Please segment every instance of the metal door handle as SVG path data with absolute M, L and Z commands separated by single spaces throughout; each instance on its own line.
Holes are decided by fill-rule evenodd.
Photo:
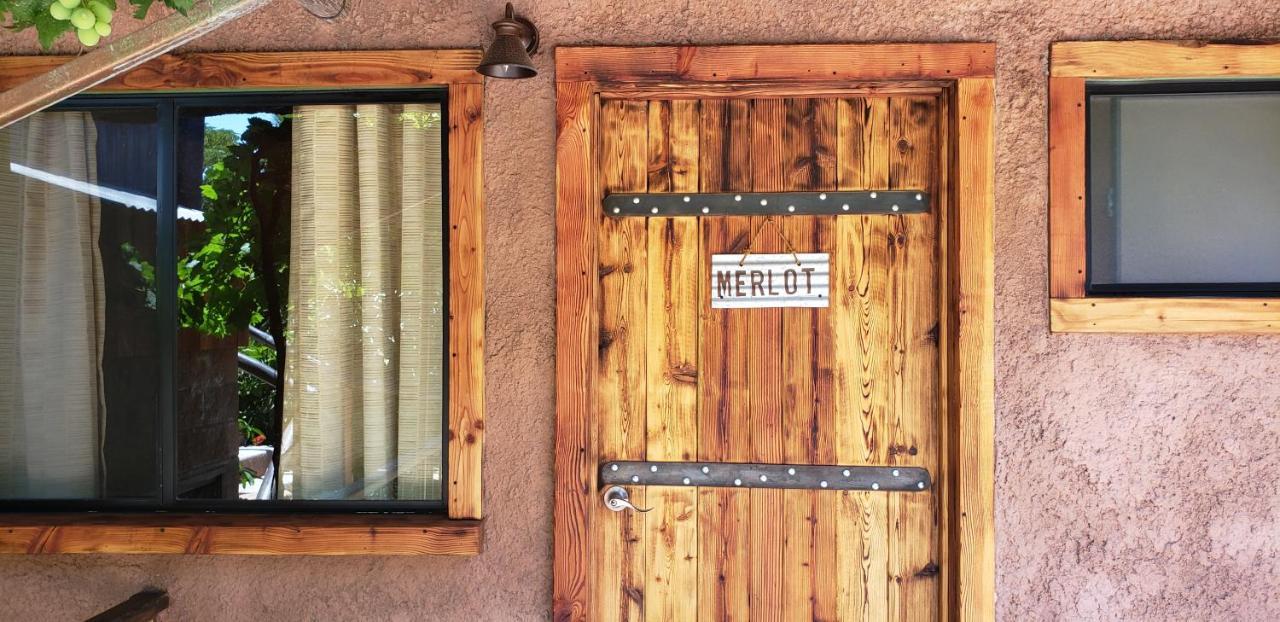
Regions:
M 618 486 L 612 486 L 604 491 L 603 496 L 604 503 L 608 509 L 614 512 L 621 512 L 625 510 L 631 510 L 642 513 L 651 511 L 652 508 L 643 509 L 637 507 L 630 502 L 629 495 L 625 488 Z

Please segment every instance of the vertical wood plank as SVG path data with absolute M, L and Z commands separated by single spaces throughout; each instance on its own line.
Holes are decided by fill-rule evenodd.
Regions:
M 892 216 L 891 242 L 892 286 L 894 299 L 891 338 L 895 358 L 890 418 L 893 437 L 888 452 L 888 464 L 925 467 L 932 475 L 937 473 L 937 427 L 939 404 L 937 394 L 938 351 L 936 211 L 923 215 Z M 924 492 L 892 495 L 889 499 L 889 598 L 890 620 L 933 620 L 937 618 L 937 516 L 934 489 Z M 937 99 L 930 97 L 897 97 L 890 102 L 892 148 L 890 158 L 890 189 L 932 189 L 935 176 L 937 131 Z
M 837 411 L 835 453 L 840 464 L 871 464 L 882 463 L 888 394 L 885 380 L 889 375 L 887 308 L 888 292 L 887 222 L 883 216 L 849 216 L 837 218 L 833 258 L 832 341 L 835 346 L 833 396 Z M 887 618 L 887 501 L 884 495 L 861 492 L 839 492 L 836 536 L 838 565 L 837 610 L 839 620 L 883 620 Z M 841 190 L 862 190 L 888 187 L 889 114 L 887 98 L 854 98 L 838 102 L 838 184 Z
M 994 446 L 994 272 L 992 226 L 994 198 L 993 79 L 960 79 L 957 89 L 958 140 L 956 213 L 949 245 L 953 265 L 951 275 L 955 300 L 949 320 L 954 328 L 955 346 L 948 366 L 952 374 L 950 404 L 956 451 L 952 472 L 956 482 L 950 547 L 954 552 L 957 580 L 954 599 L 956 620 L 995 620 Z
M 1051 77 L 1049 81 L 1049 160 L 1050 294 L 1052 298 L 1081 298 L 1085 296 L 1086 228 L 1086 153 L 1085 82 L 1084 78 Z
M 554 517 L 555 524 L 552 617 L 558 622 L 580 622 L 590 618 L 591 567 L 589 554 L 593 533 L 591 522 L 597 463 L 593 416 L 594 412 L 598 330 L 596 310 L 597 266 L 596 231 L 600 215 L 594 206 L 597 195 L 595 151 L 594 86 L 588 82 L 571 83 L 557 82 L 557 172 L 556 259 L 557 311 L 555 482 Z
M 644 218 L 602 218 L 598 236 L 599 338 L 595 414 L 600 461 L 646 459 L 646 305 L 647 233 Z M 593 529 L 595 619 L 644 620 L 646 540 L 644 515 L 636 512 L 611 512 L 598 503 L 592 505 L 596 518 Z M 601 105 L 600 179 L 605 192 L 645 192 L 647 185 L 647 103 L 612 99 Z M 644 487 L 630 487 L 632 502 L 642 507 L 647 503 Z
M 449 462 L 448 511 L 451 518 L 482 518 L 481 458 L 484 435 L 484 358 L 483 190 L 481 149 L 483 130 L 483 84 L 453 84 L 449 90 L 450 139 L 449 144 L 449 184 L 450 312 L 449 347 L 451 352 L 449 374 Z
M 749 235 L 751 221 L 744 217 L 701 218 L 702 251 L 699 272 L 700 347 L 699 360 L 699 460 L 742 463 L 751 459 L 747 379 L 747 309 L 710 309 L 710 254 L 742 251 Z M 712 488 L 699 490 L 698 618 L 702 620 L 749 620 L 750 604 L 749 491 Z M 746 100 L 705 100 L 701 103 L 699 185 L 702 192 L 746 190 L 751 184 L 751 108 Z
M 829 382 L 832 351 L 829 335 L 831 314 L 828 309 L 783 309 L 783 408 L 784 460 L 789 463 L 834 463 L 834 431 Z M 790 620 L 834 619 L 835 600 L 835 495 L 810 491 L 784 490 L 784 618 Z M 782 130 L 785 153 L 783 183 L 786 190 L 835 190 L 836 103 L 834 99 L 798 98 L 785 100 L 786 122 Z M 833 217 L 800 216 L 783 218 L 782 229 L 800 253 L 830 251 Z
M 647 301 L 648 327 L 648 384 L 647 459 L 654 461 L 689 461 L 697 458 L 698 372 L 699 231 L 697 218 L 648 218 L 648 274 Z M 697 493 L 693 487 L 650 487 L 646 494 L 653 510 L 645 515 L 648 542 L 645 619 L 657 622 L 687 617 L 697 597 L 698 548 L 697 543 Z M 694 100 L 649 102 L 649 192 L 696 192 L 698 180 L 698 102 Z
M 953 519 L 949 499 L 953 498 L 954 482 L 951 468 L 956 444 L 950 434 L 952 414 L 948 397 L 952 389 L 951 380 L 950 356 L 953 333 L 948 317 L 952 292 L 949 276 L 951 270 L 950 235 L 955 196 L 953 166 L 955 162 L 955 87 L 944 90 L 938 99 L 938 144 L 935 155 L 937 176 L 934 186 L 938 267 L 936 277 L 939 357 L 937 363 L 938 421 L 937 472 L 934 476 L 934 494 L 937 505 L 938 532 L 937 557 L 939 569 L 938 578 L 939 619 L 944 622 L 954 620 L 955 611 L 951 606 L 955 576 L 954 557 L 948 536 Z
M 778 463 L 783 460 L 782 375 L 782 314 L 779 308 L 748 309 L 748 352 L 747 371 L 750 388 L 749 403 L 753 461 L 765 463 Z M 784 567 L 783 526 L 783 491 L 776 489 L 754 489 L 750 491 L 751 593 L 751 619 L 757 621 L 780 620 L 783 612 Z M 786 153 L 780 130 L 786 123 L 785 101 L 781 99 L 752 99 L 752 190 L 759 192 L 784 190 Z M 751 250 L 755 253 L 776 253 L 784 250 L 779 223 L 769 224 L 768 217 L 752 217 L 753 235 Z
M 782 355 L 782 409 L 783 461 L 789 463 L 812 463 L 816 438 L 814 368 L 815 342 L 813 336 L 817 311 L 813 309 L 781 309 L 782 319 L 780 348 Z M 814 600 L 813 548 L 814 492 L 786 489 L 783 493 L 783 519 L 779 526 L 783 536 L 783 620 L 812 620 Z M 814 98 L 793 98 L 784 100 L 785 124 L 781 127 L 783 156 L 782 190 L 809 190 L 818 171 L 813 157 L 814 143 L 812 129 L 815 113 Z M 816 217 L 795 216 L 778 219 L 782 230 L 799 253 L 820 250 L 813 248 Z

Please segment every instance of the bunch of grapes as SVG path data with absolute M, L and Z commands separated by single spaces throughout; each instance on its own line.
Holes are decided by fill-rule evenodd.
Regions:
M 114 7 L 102 0 L 89 0 L 82 4 L 82 0 L 54 0 L 49 9 L 50 15 L 58 20 L 69 21 L 76 28 L 77 36 L 83 45 L 91 47 L 97 45 L 101 38 L 112 33 L 110 24 L 114 16 Z

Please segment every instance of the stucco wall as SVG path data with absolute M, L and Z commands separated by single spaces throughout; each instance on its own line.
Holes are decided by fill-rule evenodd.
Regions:
M 886 2 L 523 0 L 516 8 L 538 23 L 546 50 L 561 44 L 608 44 L 981 40 L 998 42 L 996 267 L 997 277 L 998 612 L 1001 620 L 1280 620 L 1280 337 L 1152 337 L 1049 335 L 1046 300 L 1046 214 L 1045 79 L 1048 42 L 1058 39 L 1280 37 L 1280 5 L 1272 0 L 1057 1 L 901 0 Z M 554 118 L 551 53 L 537 56 L 541 76 L 521 82 L 489 82 L 486 95 L 485 178 L 487 205 L 488 375 L 486 472 L 486 553 L 473 559 L 64 557 L 0 558 L 0 619 L 80 619 L 149 585 L 167 588 L 174 598 L 169 620 L 351 619 L 532 620 L 547 618 L 550 598 L 554 310 L 553 261 Z M 349 12 L 329 24 L 313 19 L 290 0 L 277 3 L 197 42 L 193 50 L 250 50 L 458 47 L 477 45 L 502 6 L 496 1 L 348 0 Z M 35 52 L 33 37 L 0 33 L 0 53 Z

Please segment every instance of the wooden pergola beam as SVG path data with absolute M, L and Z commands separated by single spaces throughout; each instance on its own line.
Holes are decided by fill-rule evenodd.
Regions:
M 0 94 L 0 128 L 5 127 L 38 111 L 130 70 L 138 65 L 202 36 L 273 1 L 269 0 L 205 0 L 198 3 L 185 15 L 175 13 L 49 71 Z

